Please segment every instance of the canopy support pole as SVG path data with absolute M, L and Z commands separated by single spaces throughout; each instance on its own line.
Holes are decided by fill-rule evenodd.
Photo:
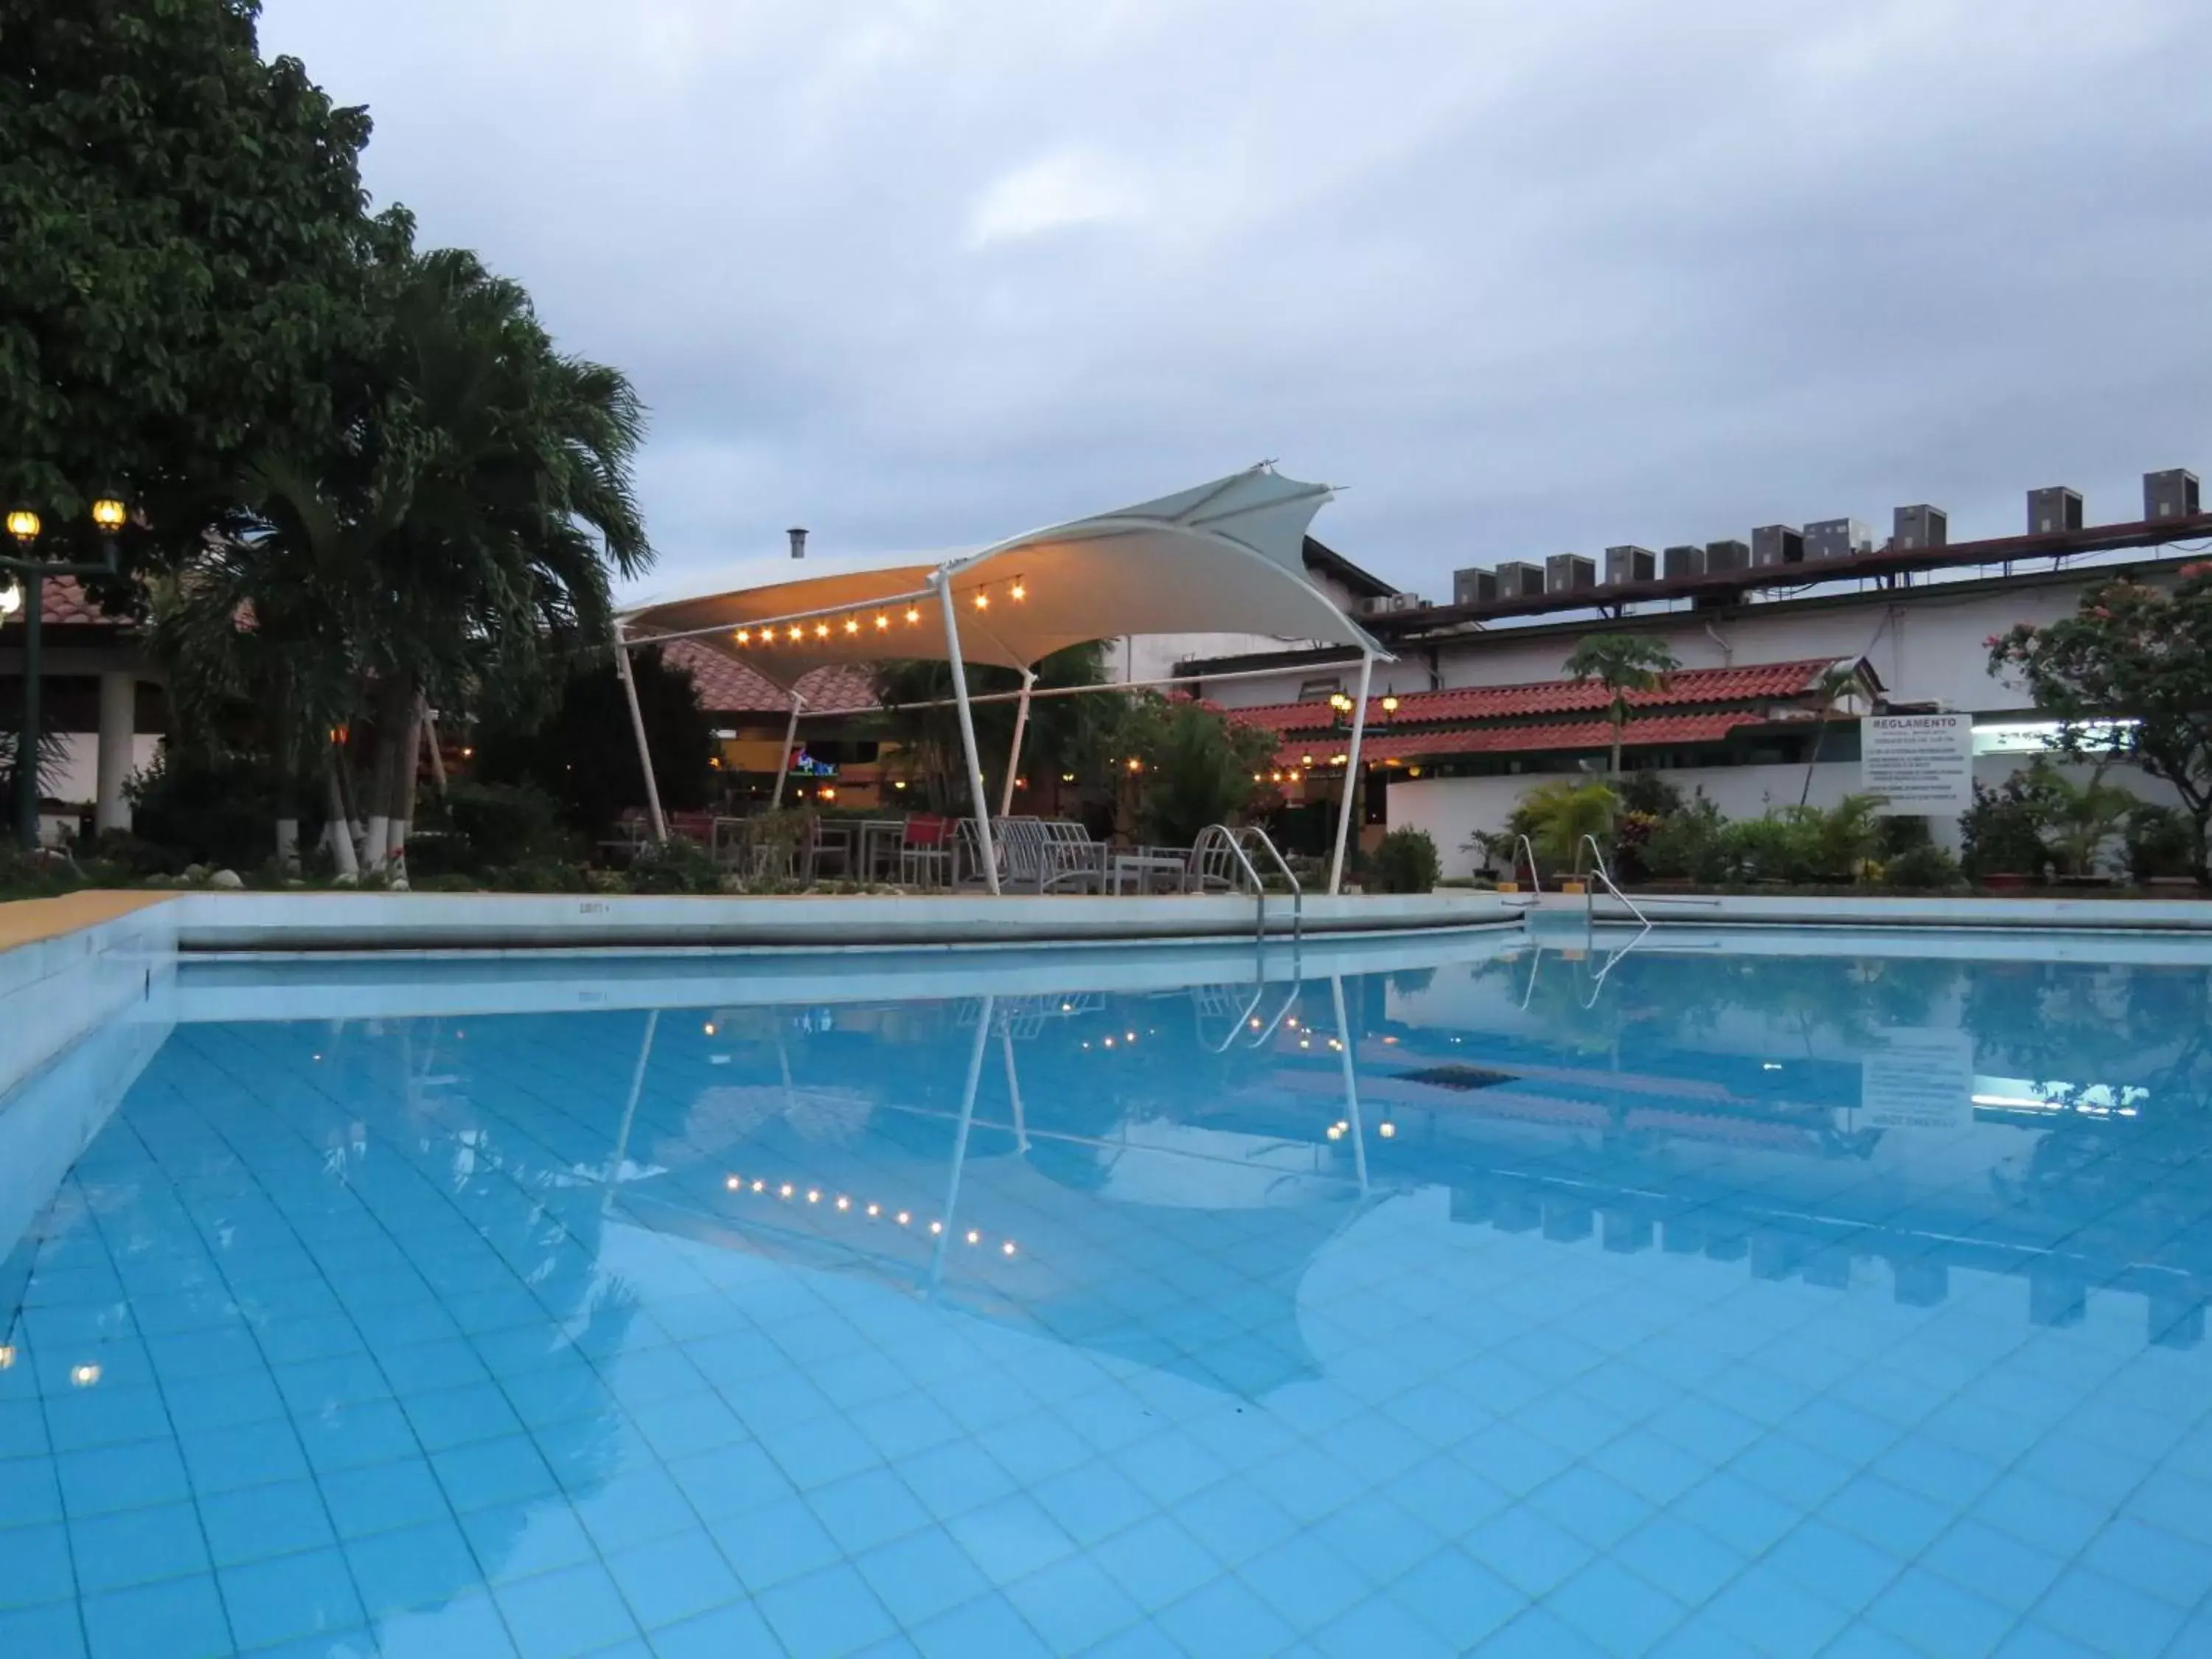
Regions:
M 988 891 L 995 897 L 1001 894 L 985 784 L 981 767 L 958 625 L 955 598 L 948 574 L 939 570 L 932 576 L 939 597 L 946 639 L 947 657 L 953 684 L 966 765 L 978 833 L 979 850 Z
M 1000 817 L 1010 817 L 1029 712 L 1030 694 L 1036 678 L 1035 672 L 1024 669 L 1023 672 L 1023 682 L 1017 707 L 1017 714 L 1000 802 Z
M 617 621 L 613 629 L 617 666 L 623 684 L 644 780 L 650 823 L 656 843 L 665 843 L 669 837 L 649 749 L 647 732 L 633 673 L 629 647 L 623 625 Z
M 1333 896 L 1340 892 L 1346 850 L 1360 787 L 1361 753 L 1374 659 L 1372 651 L 1363 651 L 1351 738 L 1347 754 L 1338 830 L 1331 864 L 1328 891 Z
M 805 700 L 794 690 L 791 694 L 791 709 L 783 743 L 771 805 L 771 811 L 780 810 L 796 739 L 797 727 Z

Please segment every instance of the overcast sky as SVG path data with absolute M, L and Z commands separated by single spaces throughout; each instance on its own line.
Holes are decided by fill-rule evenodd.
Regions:
M 1951 509 L 1954 539 L 2023 529 L 2022 491 L 2051 482 L 2084 489 L 2092 522 L 2140 517 L 2139 473 L 2176 464 L 2212 473 L 2212 22 L 2200 0 L 265 0 L 264 51 L 295 52 L 337 99 L 372 107 L 369 187 L 417 212 L 424 244 L 467 244 L 527 285 L 564 348 L 625 368 L 653 410 L 641 479 L 665 594 L 713 585 L 718 563 L 774 552 L 795 523 L 826 553 L 955 546 L 1122 504 L 1261 460 L 1346 487 L 1316 533 L 1401 586 L 1446 597 L 1452 568 L 1547 552 L 1743 535 L 1753 523 L 1856 514 L 1887 531 L 1893 505 L 1926 499 Z

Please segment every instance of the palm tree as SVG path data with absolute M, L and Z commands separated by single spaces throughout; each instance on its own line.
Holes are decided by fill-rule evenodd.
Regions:
M 1824 743 L 1826 728 L 1845 696 L 1858 689 L 1859 680 L 1856 663 L 1836 662 L 1820 672 L 1811 689 L 1811 695 L 1817 699 L 1819 710 L 1814 744 L 1809 756 L 1804 782 L 1801 789 L 1800 806 L 1808 804 L 1810 787 Z
M 1619 811 L 1620 796 L 1605 783 L 1559 778 L 1536 787 L 1523 797 L 1515 816 L 1525 826 L 1534 850 L 1554 866 L 1571 866 L 1577 876 L 1583 872 L 1583 848 L 1585 836 L 1604 843 L 1611 836 Z
M 941 661 L 900 659 L 879 665 L 874 687 L 891 732 L 915 756 L 926 804 L 935 811 L 960 812 L 970 810 L 950 665 Z M 1023 769 L 1040 777 L 1087 769 L 1103 750 L 1104 737 L 1116 721 L 1121 698 L 1104 693 L 1034 699 L 1024 738 Z M 979 760 L 986 776 L 988 799 L 995 803 L 1012 743 L 1016 704 L 1008 699 L 973 706 Z M 1038 661 L 1034 691 L 1100 685 L 1106 676 L 1106 646 L 1097 641 L 1065 648 Z M 1018 690 L 1020 676 L 1012 669 L 979 664 L 967 669 L 970 696 Z
M 556 352 L 519 285 L 490 274 L 471 252 L 450 249 L 405 259 L 387 288 L 386 329 L 355 479 L 359 517 L 377 523 L 364 574 L 379 602 L 365 616 L 364 663 L 374 679 L 382 762 L 368 862 L 402 858 L 412 810 L 419 725 L 427 695 L 444 706 L 538 700 L 580 648 L 598 649 L 611 629 L 611 574 L 640 574 L 653 559 L 629 474 L 645 428 L 642 404 L 619 372 Z
M 1612 728 L 1609 776 L 1620 777 L 1623 731 L 1629 716 L 1629 693 L 1656 690 L 1665 675 L 1681 666 L 1668 649 L 1660 641 L 1631 635 L 1604 634 L 1583 636 L 1564 665 L 1567 674 L 1578 684 L 1595 680 L 1610 693 L 1607 717 Z

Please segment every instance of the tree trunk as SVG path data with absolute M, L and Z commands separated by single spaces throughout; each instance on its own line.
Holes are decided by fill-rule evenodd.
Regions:
M 388 793 L 385 803 L 387 842 L 384 855 L 385 868 L 396 879 L 405 876 L 405 848 L 413 813 L 420 750 L 422 698 L 411 676 L 399 676 L 390 684 L 386 703 L 392 751 L 392 769 L 387 781 Z
M 325 758 L 325 781 L 330 847 L 337 874 L 357 878 L 360 871 L 343 787 L 341 781 L 335 744 Z
M 1826 725 L 1829 722 L 1825 709 L 1816 726 L 1815 741 L 1808 764 L 1804 782 L 1801 791 L 1801 809 L 1808 803 L 1810 788 L 1824 742 Z
M 276 856 L 280 868 L 287 877 L 298 875 L 300 869 L 299 850 L 300 793 L 296 769 L 295 702 L 289 676 L 280 672 L 273 686 L 272 754 L 276 797 Z
M 1623 722 L 1616 715 L 1612 723 L 1612 734 L 1610 767 L 1610 775 L 1618 787 L 1621 778 L 1621 757 L 1623 744 Z

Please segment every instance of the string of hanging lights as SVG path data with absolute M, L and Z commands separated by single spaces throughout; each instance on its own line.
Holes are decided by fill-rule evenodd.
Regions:
M 769 650 L 781 647 L 888 638 L 900 629 L 919 627 L 925 615 L 919 603 L 911 602 L 860 608 L 840 613 L 818 613 L 799 618 L 773 620 L 738 627 L 730 632 L 731 641 L 741 647 Z M 965 594 L 969 605 L 977 611 L 988 611 L 998 600 L 1019 605 L 1029 597 L 1025 578 L 1018 574 L 1007 580 L 980 586 Z

